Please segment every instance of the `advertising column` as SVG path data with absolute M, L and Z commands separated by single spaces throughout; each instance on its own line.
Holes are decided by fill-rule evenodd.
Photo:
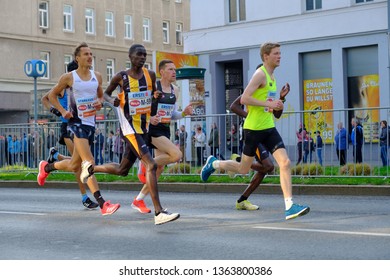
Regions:
M 193 109 L 193 116 L 190 118 L 185 118 L 184 123 L 188 134 L 185 151 L 187 160 L 192 161 L 195 157 L 195 151 L 192 139 L 195 132 L 195 128 L 198 126 L 202 127 L 203 132 L 207 135 L 206 129 L 205 110 L 205 99 L 204 76 L 206 69 L 194 67 L 186 67 L 184 68 L 180 68 L 176 70 L 177 85 L 179 89 L 179 97 L 177 103 L 178 110 L 183 109 L 187 104 L 191 104 Z
M 379 138 L 379 132 L 380 128 L 379 125 L 380 121 L 379 116 L 379 110 L 369 110 L 370 107 L 380 107 L 379 96 L 379 75 L 375 74 L 373 75 L 369 75 L 350 77 L 348 79 L 348 92 L 349 108 L 353 108 L 355 110 L 349 112 L 349 122 L 354 117 L 362 124 L 363 128 L 364 138 L 366 143 L 372 142 L 373 143 L 377 143 Z

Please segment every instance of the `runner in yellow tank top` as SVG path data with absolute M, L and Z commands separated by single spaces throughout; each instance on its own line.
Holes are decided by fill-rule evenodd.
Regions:
M 260 55 L 263 62 L 263 66 L 255 71 L 241 98 L 241 104 L 248 106 L 248 115 L 245 121 L 244 126 L 245 142 L 241 162 L 231 161 L 233 160 L 221 161 L 210 155 L 200 174 L 203 181 L 207 181 L 210 175 L 217 169 L 221 169 L 237 173 L 244 174 L 248 173 L 255 156 L 256 150 L 260 143 L 271 153 L 277 162 L 280 168 L 280 182 L 285 202 L 285 220 L 292 219 L 306 214 L 310 211 L 309 207 L 293 203 L 292 194 L 291 168 L 289 159 L 282 139 L 274 125 L 272 110 L 279 111 L 283 109 L 283 102 L 276 98 L 276 81 L 274 77 L 274 71 L 280 64 L 281 56 L 280 45 L 277 43 L 265 43 L 261 46 Z M 287 83 L 281 90 L 289 92 L 289 87 Z
M 274 120 L 271 108 L 267 107 L 262 107 L 250 105 L 247 106 L 248 114 L 244 123 L 244 129 L 257 130 L 261 130 L 270 128 L 275 127 Z M 269 101 L 274 101 L 276 98 L 276 91 L 277 89 L 276 84 L 276 80 L 271 78 L 264 66 L 261 66 L 259 71 L 263 71 L 266 77 L 265 86 L 255 90 L 252 97 L 258 100 Z

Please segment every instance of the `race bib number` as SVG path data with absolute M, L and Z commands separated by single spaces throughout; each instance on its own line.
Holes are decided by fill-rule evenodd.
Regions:
M 76 101 L 78 116 L 80 118 L 86 118 L 97 115 L 96 114 L 96 110 L 93 105 L 93 104 L 97 99 L 97 97 L 95 95 L 94 97 L 86 98 L 79 98 L 74 101 Z
M 271 101 L 271 102 L 275 100 L 276 98 L 276 92 L 271 92 L 272 91 L 268 92 L 268 93 L 266 101 Z M 265 107 L 264 110 L 266 112 L 268 112 L 272 113 L 273 111 L 273 109 L 268 107 Z
M 159 118 L 161 123 L 170 123 L 172 115 L 172 113 L 174 110 L 174 104 L 161 104 L 159 103 L 157 108 L 157 112 L 156 114 Z
M 146 91 L 140 92 L 129 92 L 128 94 L 129 114 L 131 115 L 150 114 L 151 110 L 151 105 L 152 95 L 150 90 Z

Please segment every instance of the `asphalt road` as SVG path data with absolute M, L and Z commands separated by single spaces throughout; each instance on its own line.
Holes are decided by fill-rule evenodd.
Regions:
M 130 208 L 130 201 L 138 193 L 134 191 L 103 191 L 104 199 L 122 203 L 121 208 L 112 216 L 102 216 L 99 210 L 89 211 L 83 208 L 78 190 L 73 189 L 15 188 L 0 188 L 0 260 L 7 260 L 390 260 L 390 226 L 389 199 L 385 196 L 319 196 L 307 195 L 295 196 L 295 202 L 310 205 L 311 211 L 308 215 L 289 221 L 284 221 L 284 202 L 280 195 L 254 194 L 250 199 L 252 203 L 260 205 L 261 211 L 238 211 L 233 208 L 238 195 L 229 193 L 179 193 L 161 192 L 160 196 L 163 206 L 174 212 L 178 212 L 182 215 L 177 221 L 159 226 L 154 225 L 153 214 L 143 215 Z M 145 201 L 151 206 L 150 197 Z

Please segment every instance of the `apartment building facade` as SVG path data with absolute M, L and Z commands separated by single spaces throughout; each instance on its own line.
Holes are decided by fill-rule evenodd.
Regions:
M 390 107 L 389 62 L 389 0 L 278 0 L 268 1 L 246 0 L 200 0 L 191 2 L 191 24 L 190 31 L 184 34 L 184 53 L 199 55 L 199 66 L 207 69 L 205 76 L 205 87 L 209 94 L 205 98 L 206 112 L 216 114 L 225 113 L 234 99 L 244 90 L 256 68 L 261 62 L 259 50 L 262 43 L 268 41 L 280 42 L 282 54 L 281 66 L 276 69 L 277 84 L 280 89 L 287 81 L 292 88 L 285 104 L 285 110 L 296 112 L 311 111 L 311 115 L 302 113 L 297 120 L 288 124 L 293 128 L 283 134 L 293 144 L 299 124 L 304 123 L 313 131 L 320 130 L 325 137 L 325 141 L 331 142 L 339 121 L 343 122 L 347 127 L 352 116 L 358 117 L 373 134 L 378 133 L 380 120 L 389 118 L 389 110 L 379 110 L 373 115 L 368 115 L 366 110 L 358 110 L 367 107 Z M 340 113 L 324 113 L 324 110 L 340 110 Z
M 153 52 L 158 51 L 173 53 L 183 53 L 183 40 L 182 33 L 189 30 L 189 0 L 89 0 L 85 1 L 69 0 L 1 0 L 0 5 L 0 55 L 2 63 L 0 70 L 0 123 L 23 123 L 31 121 L 34 108 L 34 81 L 24 73 L 24 65 L 27 60 L 36 59 L 42 60 L 46 63 L 47 69 L 45 76 L 37 79 L 38 119 L 46 119 L 52 116 L 42 108 L 40 101 L 41 96 L 57 82 L 59 78 L 66 70 L 66 66 L 73 59 L 72 54 L 76 45 L 81 42 L 87 42 L 91 48 L 94 56 L 94 69 L 103 75 L 103 87 L 106 87 L 114 74 L 119 71 L 130 67 L 128 52 L 129 47 L 136 42 L 142 44 L 146 47 L 148 54 L 146 66 L 154 70 Z

